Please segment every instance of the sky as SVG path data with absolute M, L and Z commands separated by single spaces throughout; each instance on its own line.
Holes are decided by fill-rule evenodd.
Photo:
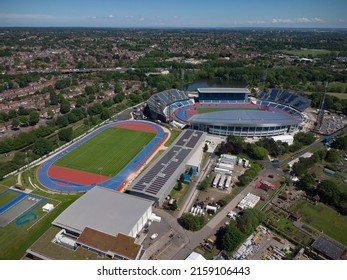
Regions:
M 196 28 L 205 27 L 209 28 L 220 27 L 232 28 L 239 27 L 276 27 L 299 28 L 347 28 L 347 0 L 169 0 L 53 0 L 0 0 L 0 27 L 15 27 L 19 26 L 38 27 L 142 27 L 187 27 Z

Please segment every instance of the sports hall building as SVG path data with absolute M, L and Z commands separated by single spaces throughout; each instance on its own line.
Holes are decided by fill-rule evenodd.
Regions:
M 88 255 L 92 258 L 99 256 L 104 258 L 123 259 L 128 259 L 135 260 L 140 258 L 143 250 L 141 243 L 141 238 L 143 230 L 148 226 L 155 217 L 152 211 L 152 207 L 153 201 L 119 192 L 109 189 L 101 187 L 94 187 L 74 202 L 53 221 L 51 230 L 55 230 L 54 235 L 46 239 L 50 240 L 49 244 L 42 246 L 35 244 L 26 252 L 39 259 L 71 259 L 76 258 L 68 252 L 81 256 L 78 258 L 83 259 Z M 49 247 L 51 248 L 47 253 L 46 248 Z

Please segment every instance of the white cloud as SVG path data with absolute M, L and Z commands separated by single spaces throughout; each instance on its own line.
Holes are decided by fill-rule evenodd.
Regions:
M 137 20 L 141 21 L 144 21 L 145 19 L 146 18 L 142 17 Z
M 113 18 L 115 17 L 111 14 L 107 17 L 109 18 Z
M 346 19 L 338 19 L 338 22 L 343 23 L 347 21 Z
M 322 23 L 326 21 L 317 17 L 313 18 L 302 17 L 302 18 L 287 19 L 275 18 L 272 19 L 272 23 L 275 24 L 295 24 L 302 23 L 306 24 L 307 23 Z

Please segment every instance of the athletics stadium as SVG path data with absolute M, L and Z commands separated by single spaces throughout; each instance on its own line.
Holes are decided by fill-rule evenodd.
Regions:
M 308 99 L 285 90 L 270 89 L 269 93 L 263 92 L 259 93 L 259 99 L 249 99 L 250 91 L 245 88 L 198 88 L 198 100 L 190 98 L 186 92 L 173 89 L 154 94 L 147 102 L 151 117 L 170 122 L 177 127 L 183 128 L 187 126 L 192 129 L 206 132 L 210 134 L 223 136 L 234 135 L 245 137 L 267 137 L 292 133 L 300 129 L 303 120 L 302 111 L 310 107 L 311 101 Z

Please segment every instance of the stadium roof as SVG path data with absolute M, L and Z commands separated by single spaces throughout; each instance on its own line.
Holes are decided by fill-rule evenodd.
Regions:
M 238 126 L 252 127 L 256 126 L 259 127 L 263 127 L 285 125 L 292 125 L 300 123 L 301 119 L 284 113 L 268 111 L 252 110 L 225 110 L 227 111 L 222 111 L 207 113 L 193 115 L 188 121 L 195 124 L 200 123 L 210 125 L 222 125 L 231 126 L 229 125 Z
M 75 232 L 80 233 L 87 227 L 92 228 L 98 231 L 114 236 L 120 233 L 128 235 L 129 233 L 143 215 L 153 203 L 152 201 L 118 192 L 106 188 L 98 187 L 94 187 L 72 204 L 54 220 L 52 224 L 59 227 Z
M 199 93 L 245 93 L 250 94 L 250 91 L 246 88 L 199 88 L 197 89 Z
M 171 90 L 166 90 L 152 95 L 147 101 L 147 103 L 149 107 L 152 111 L 157 113 L 159 114 L 163 114 L 163 111 L 166 106 L 177 101 L 184 100 L 188 99 L 188 95 L 183 91 L 182 91 L 175 89 L 169 89 Z
M 176 181 L 185 169 L 185 165 L 188 159 L 191 157 L 195 150 L 204 139 L 205 132 L 190 130 L 185 130 L 175 141 L 171 147 L 162 155 L 144 172 L 137 178 L 127 190 L 132 194 L 152 199 L 156 202 L 159 206 L 169 193 L 173 187 Z

